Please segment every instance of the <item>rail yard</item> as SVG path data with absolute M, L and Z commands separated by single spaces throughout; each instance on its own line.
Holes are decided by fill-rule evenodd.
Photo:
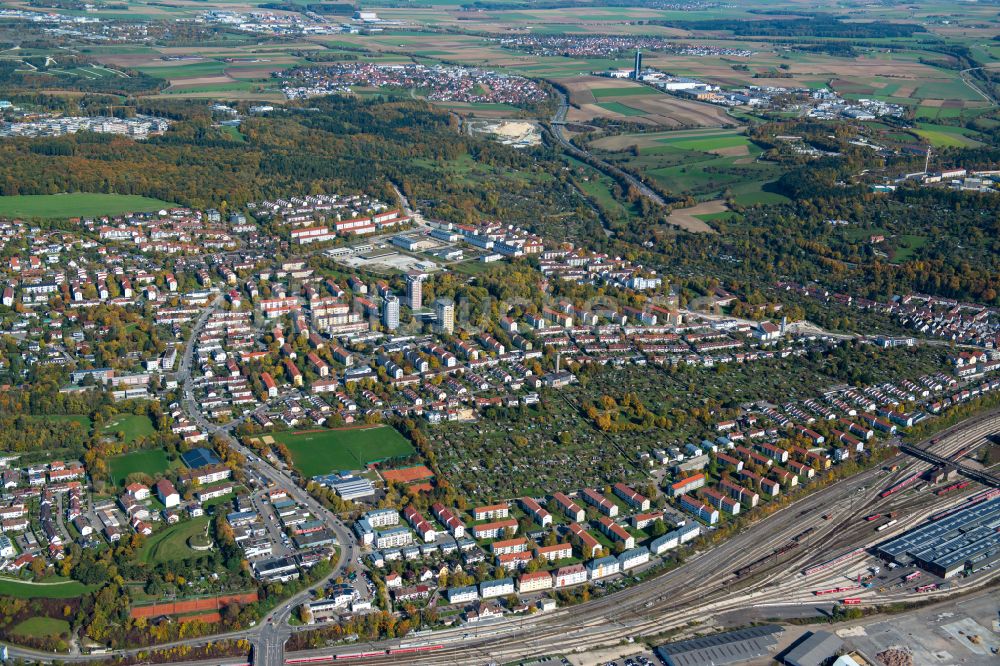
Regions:
M 983 486 L 973 483 L 940 496 L 927 490 L 920 477 L 933 467 L 927 462 L 901 453 L 878 469 L 872 469 L 796 502 L 712 549 L 696 553 L 680 567 L 646 583 L 585 604 L 474 629 L 466 627 L 439 631 L 419 642 L 412 639 L 373 645 L 364 655 L 364 664 L 399 663 L 393 647 L 434 648 L 430 653 L 414 652 L 407 657 L 408 664 L 471 664 L 508 661 L 578 651 L 618 642 L 623 636 L 638 639 L 743 608 L 773 608 L 776 615 L 793 606 L 831 610 L 837 604 L 862 606 L 927 600 L 981 587 L 996 577 L 995 569 L 947 586 L 925 580 L 930 576 L 904 581 L 906 573 L 888 572 L 878 584 L 860 588 L 853 584 L 873 566 L 885 564 L 869 553 L 874 546 L 916 527 L 930 517 L 963 506 L 983 494 Z M 1000 431 L 1000 415 L 994 412 L 956 425 L 925 443 L 929 452 L 946 459 Z M 286 663 L 333 661 L 358 652 L 356 648 L 317 650 L 287 655 Z M 865 518 L 875 513 L 899 516 L 890 531 L 876 532 Z M 836 590 L 817 597 L 816 590 Z

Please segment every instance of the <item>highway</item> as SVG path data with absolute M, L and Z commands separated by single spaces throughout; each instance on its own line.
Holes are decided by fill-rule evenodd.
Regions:
M 559 105 L 550 123 L 550 131 L 555 140 L 569 153 L 584 160 L 613 179 L 626 182 L 651 201 L 661 206 L 667 206 L 666 201 L 657 193 L 632 175 L 594 156 L 588 151 L 579 148 L 568 141 L 562 133 L 569 104 L 566 95 L 560 91 L 556 91 L 559 101 Z

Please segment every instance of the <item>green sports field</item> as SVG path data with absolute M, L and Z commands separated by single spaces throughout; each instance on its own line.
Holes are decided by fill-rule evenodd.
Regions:
M 129 443 L 140 437 L 144 437 L 154 434 L 154 429 L 153 425 L 148 416 L 142 415 L 126 414 L 122 414 L 114 417 L 103 427 L 102 432 L 113 435 L 119 432 L 124 433 L 124 442 Z
M 165 451 L 157 450 L 142 450 L 114 457 L 109 460 L 112 483 L 123 485 L 125 479 L 131 474 L 140 472 L 154 477 L 166 471 L 170 467 Z
M 311 477 L 336 471 L 362 469 L 368 464 L 391 458 L 404 457 L 415 453 L 414 447 L 397 431 L 390 426 L 375 426 L 363 428 L 338 430 L 325 430 L 296 434 L 293 430 L 274 434 L 275 440 L 287 446 L 293 457 L 294 465 L 303 476 Z
M 0 196 L 0 217 L 25 217 L 56 218 L 83 217 L 105 215 L 118 215 L 128 212 L 145 212 L 157 210 L 175 205 L 156 199 L 133 195 L 86 193 L 66 193 L 68 194 Z

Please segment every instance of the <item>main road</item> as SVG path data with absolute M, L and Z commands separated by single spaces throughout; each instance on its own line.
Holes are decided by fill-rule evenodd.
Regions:
M 291 476 L 259 458 L 255 452 L 245 447 L 231 434 L 240 420 L 235 420 L 223 425 L 212 424 L 205 418 L 192 394 L 193 378 L 191 371 L 195 344 L 202 330 L 213 313 L 219 310 L 224 298 L 220 294 L 197 319 L 183 353 L 178 375 L 183 387 L 182 407 L 189 418 L 207 434 L 219 436 L 233 449 L 245 458 L 247 468 L 268 481 L 284 489 L 300 505 L 305 507 L 333 531 L 341 547 L 338 561 L 331 572 L 320 582 L 285 601 L 264 618 L 260 627 L 255 631 L 245 633 L 254 641 L 256 658 L 254 663 L 266 666 L 276 666 L 283 663 L 284 644 L 292 632 L 288 620 L 296 607 L 310 598 L 314 589 L 321 588 L 326 582 L 341 575 L 359 556 L 356 543 L 350 531 L 337 516 L 295 483 Z

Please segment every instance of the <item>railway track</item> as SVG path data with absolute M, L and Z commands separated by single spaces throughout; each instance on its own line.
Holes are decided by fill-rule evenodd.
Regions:
M 620 641 L 623 637 L 653 635 L 686 624 L 692 620 L 752 606 L 809 603 L 815 588 L 844 586 L 852 566 L 805 577 L 800 571 L 829 559 L 832 555 L 870 546 L 910 527 L 944 505 L 955 506 L 980 489 L 976 484 L 941 497 L 925 491 L 911 494 L 920 484 L 884 498 L 879 496 L 884 489 L 910 474 L 921 474 L 932 466 L 901 453 L 884 464 L 899 467 L 894 473 L 874 468 L 795 502 L 710 550 L 695 553 L 680 567 L 653 580 L 570 609 L 478 627 L 438 631 L 426 638 L 426 645 L 437 645 L 432 654 L 408 653 L 407 664 L 482 664 L 567 652 Z M 973 439 L 1000 431 L 1000 411 L 946 429 L 927 444 L 929 451 L 947 458 Z M 862 518 L 871 513 L 900 512 L 901 519 L 891 532 L 877 534 Z M 759 567 L 742 581 L 733 572 L 794 541 L 798 545 Z M 367 664 L 401 663 L 395 655 L 374 655 L 363 662 Z M 911 591 L 879 596 L 879 601 L 912 598 Z M 853 596 L 873 597 L 874 591 L 866 590 Z M 721 570 L 730 573 L 713 582 Z

